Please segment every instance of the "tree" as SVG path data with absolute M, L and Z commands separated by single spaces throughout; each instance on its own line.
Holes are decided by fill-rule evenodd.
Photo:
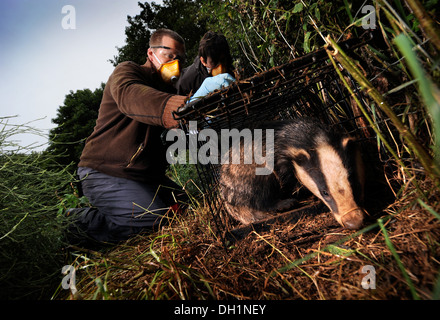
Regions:
M 130 25 L 125 29 L 126 39 L 126 45 L 118 49 L 118 55 L 109 61 L 115 66 L 121 62 L 126 61 L 133 61 L 139 64 L 145 64 L 149 39 L 153 31 L 162 28 L 172 29 L 181 35 L 185 40 L 188 59 L 187 64 L 191 64 L 197 54 L 199 41 L 207 30 L 206 27 L 206 16 L 200 14 L 200 9 L 203 5 L 203 1 L 197 0 L 164 0 L 162 5 L 147 2 L 138 4 L 142 10 L 139 14 L 133 17 L 128 16 L 128 21 Z
M 334 1 L 312 0 L 304 2 L 299 0 L 268 0 L 264 1 L 256 0 L 243 1 L 239 0 L 219 1 L 213 0 L 206 2 L 202 8 L 202 14 L 210 17 L 207 23 L 208 28 L 214 28 L 223 33 L 229 42 L 233 56 L 240 61 L 239 67 L 244 77 L 252 76 L 256 72 L 264 71 L 275 66 L 283 64 L 296 57 L 301 56 L 314 50 L 325 44 L 323 40 L 315 28 L 315 23 L 319 24 L 321 32 L 325 34 L 335 34 L 340 35 L 345 27 L 352 22 L 348 17 L 347 11 L 349 7 L 346 1 L 338 0 Z
M 59 125 L 49 132 L 49 145 L 47 152 L 58 155 L 58 162 L 65 166 L 78 163 L 86 139 L 92 132 L 97 118 L 105 84 L 103 82 L 100 87 L 93 92 L 89 89 L 79 90 L 75 92 L 71 91 L 66 97 L 64 101 L 64 105 L 58 108 L 57 117 L 52 119 L 52 123 Z

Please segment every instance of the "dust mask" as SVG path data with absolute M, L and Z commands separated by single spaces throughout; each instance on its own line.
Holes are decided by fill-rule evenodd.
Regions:
M 212 69 L 212 76 L 217 76 L 215 75 L 226 73 L 227 71 L 225 67 L 221 64 L 219 64 L 216 68 Z
M 180 71 L 179 60 L 174 60 L 166 63 L 162 63 L 158 57 L 156 56 L 154 52 L 153 53 L 154 56 L 160 64 L 160 68 L 158 70 L 159 74 L 160 74 L 163 81 L 169 84 L 172 84 L 176 82 L 180 76 Z

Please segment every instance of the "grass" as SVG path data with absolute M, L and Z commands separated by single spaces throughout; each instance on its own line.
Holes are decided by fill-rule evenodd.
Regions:
M 412 296 L 414 300 L 418 300 L 420 299 L 416 291 L 413 283 L 410 278 L 395 249 L 389 237 L 385 227 L 384 227 L 382 219 L 378 219 L 378 222 L 381 230 L 384 236 L 385 243 L 389 249 L 393 256 L 407 284 L 410 289 Z
M 405 57 L 414 79 L 418 82 L 417 88 L 433 124 L 434 136 L 436 137 L 440 137 L 440 90 L 432 81 L 426 73 L 418 61 L 416 54 L 413 52 L 411 43 L 407 36 L 401 34 L 395 38 L 395 42 L 399 49 Z M 440 148 L 435 148 L 434 150 L 436 161 L 433 165 L 437 167 L 437 170 L 440 170 Z M 434 144 L 438 146 L 438 143 Z
M 329 214 L 324 212 L 312 217 L 304 217 L 294 225 L 276 225 L 267 233 L 252 232 L 244 239 L 225 248 L 224 244 L 212 234 L 213 230 L 205 226 L 212 216 L 201 208 L 189 210 L 185 216 L 177 217 L 157 234 L 140 235 L 106 252 L 83 251 L 79 250 L 73 263 L 81 280 L 76 284 L 79 292 L 75 299 L 176 299 L 180 300 L 233 299 L 301 299 L 308 300 L 323 299 L 426 299 L 435 298 L 438 287 L 440 221 L 427 209 L 419 205 L 417 193 L 413 188 L 407 188 L 402 198 L 374 216 L 367 227 L 357 232 L 349 232 L 340 228 Z M 376 290 L 362 289 L 361 282 L 363 277 L 362 268 L 369 265 L 376 269 Z M 432 192 L 430 200 L 436 200 L 435 210 L 439 210 L 439 192 Z M 59 290 L 57 298 L 68 298 L 68 291 Z M 306 239 L 313 231 L 321 233 L 323 237 Z M 425 188 L 430 189 L 433 184 L 426 180 Z
M 9 118 L 0 118 L 0 185 L 0 288 L 0 299 L 30 299 L 47 298 L 51 296 L 58 283 L 59 275 L 64 259 L 61 221 L 57 215 L 58 207 L 57 193 L 65 190 L 66 181 L 72 179 L 70 174 L 55 164 L 55 157 L 32 151 L 36 146 L 19 146 L 14 140 L 18 134 L 25 132 L 41 135 L 39 131 L 31 128 L 29 124 L 19 125 L 9 125 Z

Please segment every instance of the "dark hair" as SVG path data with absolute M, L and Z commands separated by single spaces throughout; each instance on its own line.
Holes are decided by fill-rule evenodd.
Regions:
M 160 45 L 163 37 L 167 36 L 180 43 L 185 46 L 185 42 L 184 40 L 178 33 L 172 30 L 168 29 L 158 29 L 151 35 L 149 43 L 150 48 L 152 46 Z
M 232 57 L 231 57 L 229 45 L 224 35 L 212 31 L 208 31 L 203 37 L 200 42 L 199 47 L 199 56 L 204 58 L 205 62 L 209 56 L 215 65 L 220 63 L 224 64 L 228 70 L 232 70 Z

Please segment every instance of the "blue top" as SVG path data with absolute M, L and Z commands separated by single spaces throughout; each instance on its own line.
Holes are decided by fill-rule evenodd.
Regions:
M 200 87 L 194 94 L 189 101 L 190 102 L 201 98 L 216 90 L 221 89 L 225 87 L 228 87 L 231 83 L 235 81 L 234 77 L 228 73 L 224 73 L 215 76 L 206 78 L 203 82 Z

